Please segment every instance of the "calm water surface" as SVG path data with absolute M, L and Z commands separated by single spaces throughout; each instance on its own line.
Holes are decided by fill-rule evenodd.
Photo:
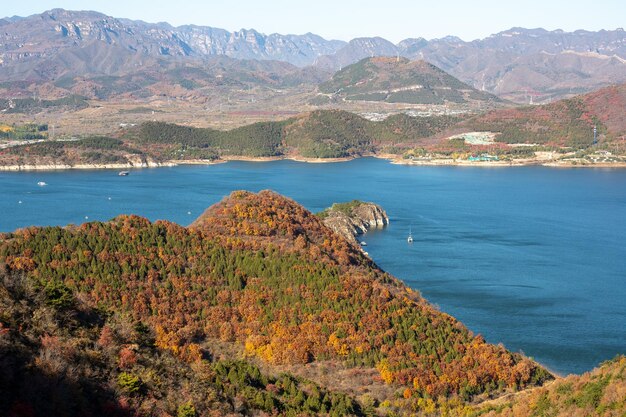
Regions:
M 221 165 L 176 167 L 132 171 L 129 177 L 119 177 L 116 171 L 74 171 L 33 173 L 0 173 L 0 231 L 9 231 L 28 225 L 62 225 L 90 220 L 107 220 L 121 213 L 134 213 L 153 219 L 167 219 L 186 225 L 210 205 L 236 189 L 273 189 L 296 200 L 316 212 L 338 201 L 358 199 L 380 203 L 391 217 L 390 227 L 364 235 L 369 255 L 382 267 L 420 291 L 429 300 L 493 343 L 503 342 L 510 350 L 522 351 L 560 373 L 582 372 L 619 353 L 626 353 L 626 170 L 522 168 L 428 167 L 395 166 L 381 160 L 363 159 L 337 164 L 308 164 L 285 161 L 266 163 L 233 162 Z M 411 245 L 405 241 L 411 227 L 415 240 Z M 49 186 L 36 186 L 42 180 Z

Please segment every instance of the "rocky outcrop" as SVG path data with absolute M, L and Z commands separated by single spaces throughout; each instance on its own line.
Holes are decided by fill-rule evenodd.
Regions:
M 389 223 L 389 218 L 384 209 L 377 204 L 355 200 L 347 203 L 337 203 L 319 214 L 325 225 L 335 232 L 343 236 L 352 243 L 358 244 L 357 236 L 365 233 L 372 228 L 381 228 Z

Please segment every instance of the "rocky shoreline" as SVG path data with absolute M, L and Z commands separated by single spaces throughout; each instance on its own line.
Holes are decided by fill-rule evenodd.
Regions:
M 355 200 L 347 203 L 337 203 L 319 214 L 325 225 L 335 232 L 341 235 L 355 245 L 359 244 L 357 237 L 365 233 L 372 228 L 382 228 L 389 224 L 389 217 L 382 207 L 374 203 Z
M 387 160 L 393 164 L 419 166 L 450 166 L 473 167 L 505 167 L 538 166 L 561 168 L 626 168 L 626 162 L 604 163 L 574 163 L 566 161 L 531 159 L 523 159 L 507 161 L 471 161 L 447 159 L 417 160 L 412 160 L 389 154 L 373 154 L 356 157 L 332 158 L 307 158 L 295 156 L 260 157 L 227 156 L 217 160 L 207 160 L 203 159 L 191 160 L 170 160 L 162 162 L 150 161 L 139 163 L 103 164 L 36 164 L 32 163 L 19 165 L 0 165 L 0 172 L 44 171 L 63 170 L 129 169 L 169 167 L 183 165 L 211 165 L 225 163 L 232 161 L 257 162 L 268 162 L 284 160 L 289 160 L 306 163 L 332 163 L 345 162 L 364 157 L 372 157 Z
M 43 164 L 39 165 L 35 164 L 13 165 L 0 166 L 0 171 L 9 172 L 36 171 L 72 170 L 88 170 L 111 169 L 126 169 L 149 168 L 167 167 L 176 166 L 177 164 L 168 161 L 163 163 L 154 162 L 150 162 L 139 164 L 126 163 L 124 164 L 78 164 L 74 165 L 66 164 Z
M 31 163 L 14 165 L 0 165 L 0 172 L 44 171 L 65 170 L 86 170 L 109 169 L 130 169 L 149 168 L 170 167 L 184 165 L 212 165 L 226 163 L 232 161 L 257 162 L 269 162 L 283 160 L 290 160 L 298 162 L 311 163 L 333 163 L 350 161 L 356 158 L 351 157 L 341 158 L 308 158 L 291 156 L 283 157 L 256 157 L 234 156 L 226 156 L 218 160 L 202 159 L 178 160 L 170 160 L 162 162 L 158 162 L 151 160 L 139 162 L 135 162 L 107 164 L 86 164 L 82 163 L 76 164 L 52 164 L 48 163 L 42 164 Z
M 575 163 L 567 161 L 531 159 L 523 159 L 507 161 L 474 161 L 443 159 L 435 159 L 422 161 L 410 160 L 394 156 L 389 157 L 375 156 L 383 159 L 387 159 L 393 164 L 400 165 L 423 166 L 447 166 L 470 167 L 510 167 L 537 166 L 561 168 L 626 168 L 626 162 L 596 163 Z

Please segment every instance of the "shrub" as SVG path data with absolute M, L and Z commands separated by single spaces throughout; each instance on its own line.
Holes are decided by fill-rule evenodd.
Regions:
M 198 415 L 194 406 L 191 402 L 187 402 L 189 403 L 181 404 L 178 408 L 177 413 L 177 417 L 195 417 Z
M 46 283 L 44 290 L 46 295 L 47 303 L 52 306 L 56 308 L 63 309 L 68 308 L 72 306 L 74 301 L 72 292 L 65 284 L 60 281 L 54 280 Z
M 121 390 L 125 393 L 132 395 L 139 393 L 141 389 L 142 384 L 140 378 L 136 376 L 126 372 L 121 372 L 118 377 L 118 385 Z

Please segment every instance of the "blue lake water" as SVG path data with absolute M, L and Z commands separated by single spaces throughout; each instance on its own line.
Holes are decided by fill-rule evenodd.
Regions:
M 121 213 L 134 213 L 153 219 L 168 219 L 186 226 L 206 208 L 236 189 L 258 190 L 273 189 L 296 200 L 316 212 L 335 202 L 356 199 L 377 202 L 385 208 L 392 222 L 385 230 L 370 232 L 361 239 L 368 243 L 367 250 L 377 264 L 419 291 L 440 309 L 451 314 L 491 342 L 502 343 L 512 351 L 522 351 L 559 373 L 582 372 L 626 350 L 626 170 L 596 169 L 555 169 L 536 167 L 507 168 L 398 166 L 377 159 L 362 159 L 345 163 L 308 164 L 285 161 L 266 163 L 231 162 L 226 164 L 135 170 L 127 177 L 119 177 L 116 171 L 84 171 L 0 173 L 0 232 L 30 225 L 62 225 L 90 220 L 107 220 Z M 405 240 L 411 227 L 415 240 L 411 245 Z M 49 184 L 43 188 L 36 184 L 41 180 Z

